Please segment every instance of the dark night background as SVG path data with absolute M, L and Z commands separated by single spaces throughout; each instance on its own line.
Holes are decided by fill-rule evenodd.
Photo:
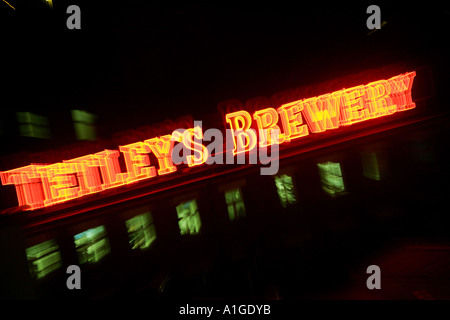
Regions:
M 231 99 L 245 100 L 260 95 L 269 96 L 275 92 L 298 86 L 311 84 L 409 59 L 426 59 L 439 66 L 437 78 L 446 78 L 449 9 L 441 6 L 426 6 L 416 3 L 396 5 L 389 3 L 378 3 L 381 9 L 381 20 L 388 22 L 380 29 L 368 36 L 366 7 L 371 3 L 350 4 L 343 3 L 263 2 L 259 3 L 199 2 L 164 5 L 158 5 L 150 1 L 110 2 L 88 1 L 54 1 L 52 10 L 42 1 L 10 1 L 16 11 L 1 2 L 2 80 L 3 145 L 10 142 L 14 131 L 6 116 L 17 111 L 31 111 L 61 119 L 59 124 L 52 124 L 52 140 L 47 147 L 66 144 L 73 138 L 64 131 L 70 121 L 68 109 L 84 109 L 97 115 L 97 131 L 100 138 L 108 138 L 114 132 L 159 122 L 189 113 L 196 119 L 205 119 L 204 113 L 215 114 L 220 101 Z M 81 30 L 67 30 L 66 25 L 66 7 L 71 4 L 79 4 L 81 11 Z M 20 139 L 1 151 L 8 153 L 43 147 Z

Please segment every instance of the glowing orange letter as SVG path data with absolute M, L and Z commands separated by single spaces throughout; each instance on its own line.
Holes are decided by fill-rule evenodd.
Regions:
M 65 163 L 56 163 L 54 164 L 37 168 L 37 171 L 40 173 L 43 184 L 43 188 L 46 199 L 44 201 L 44 205 L 48 205 L 66 201 L 80 196 L 79 192 L 80 190 L 79 184 L 76 175 L 76 168 L 75 164 Z
M 391 93 L 390 95 L 393 101 L 393 103 L 397 105 L 397 111 L 403 111 L 411 109 L 415 107 L 415 103 L 412 100 L 411 91 L 414 78 L 416 74 L 415 72 L 411 72 L 393 77 L 390 79 L 388 81 L 391 87 Z
M 195 128 L 188 129 L 184 131 L 183 135 L 182 142 L 186 148 L 198 153 L 198 157 L 195 157 L 195 155 L 187 155 L 186 158 L 189 167 L 199 165 L 205 163 L 208 158 L 209 154 L 208 150 L 204 145 L 193 139 L 194 138 L 201 139 L 203 138 L 203 134 L 202 130 L 200 126 L 196 126 Z
M 118 158 L 120 155 L 119 151 L 113 150 L 104 150 L 104 151 L 93 154 L 99 161 L 100 170 L 102 175 L 103 183 L 102 188 L 106 189 L 119 186 L 125 184 L 129 173 L 121 173 L 120 164 L 119 166 Z
M 250 129 L 252 122 L 251 115 L 246 111 L 242 110 L 240 111 L 234 112 L 226 115 L 225 117 L 227 122 L 230 124 L 230 128 L 234 138 L 234 145 L 235 147 L 233 151 L 234 155 L 252 150 L 256 146 L 257 140 L 256 134 L 254 130 Z
M 284 135 L 279 133 L 278 139 L 274 139 L 274 141 L 271 141 L 271 132 L 276 129 L 281 131 L 277 124 L 278 120 L 278 115 L 276 110 L 272 108 L 267 108 L 262 110 L 256 111 L 252 117 L 256 120 L 260 135 L 260 147 L 265 147 L 271 145 L 275 143 L 280 144 L 284 142 Z
M 44 167 L 40 165 L 30 165 L 23 167 L 7 171 L 0 172 L 1 181 L 3 185 L 7 185 L 14 184 L 16 189 L 19 206 L 29 206 L 29 209 L 33 209 L 45 206 L 44 205 L 45 196 L 43 192 L 41 176 L 37 172 L 37 168 Z
M 123 146 L 119 146 L 119 150 L 123 153 L 128 173 L 127 183 L 149 178 L 156 176 L 156 171 L 154 166 L 150 166 L 150 161 L 147 153 L 151 152 L 149 145 L 143 142 L 138 142 L 130 144 Z
M 391 92 L 391 88 L 389 82 L 386 80 L 382 80 L 378 81 L 372 82 L 365 86 L 366 94 L 366 104 L 370 114 L 370 118 L 374 118 L 392 114 L 396 112 L 397 106 L 393 102 L 391 97 L 389 96 Z
M 158 175 L 168 174 L 174 172 L 178 169 L 173 165 L 172 158 L 172 152 L 174 141 L 171 141 L 171 135 L 166 135 L 158 138 L 154 138 L 146 140 L 145 141 L 149 146 L 151 150 L 158 160 L 159 166 Z
M 291 103 L 284 104 L 277 109 L 278 113 L 279 113 L 281 118 L 284 131 L 284 136 L 286 141 L 288 141 L 308 135 L 309 133 L 307 125 L 302 125 L 303 121 L 302 119 L 301 112 L 303 109 L 302 101 L 299 100 Z
M 303 101 L 303 114 L 310 128 L 311 132 L 316 133 L 338 128 L 339 126 L 340 104 L 341 91 L 338 91 L 331 94 L 326 94 L 321 96 L 307 99 Z
M 365 92 L 364 90 L 364 86 L 359 86 L 348 89 L 342 91 L 341 103 L 340 118 L 341 125 L 349 125 L 369 119 L 370 119 L 369 110 L 365 108 L 364 97 Z
M 76 172 L 80 186 L 80 195 L 92 193 L 103 190 L 101 178 L 99 169 L 100 165 L 100 162 L 96 156 L 92 154 L 69 160 L 63 160 L 63 163 L 73 163 L 76 167 Z

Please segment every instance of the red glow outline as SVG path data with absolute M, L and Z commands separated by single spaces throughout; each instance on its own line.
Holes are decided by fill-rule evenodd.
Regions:
M 187 156 L 188 167 L 197 166 L 205 163 L 209 156 L 207 148 L 196 140 L 204 138 L 202 130 L 199 126 L 186 130 L 181 134 L 174 133 L 118 147 L 124 158 L 127 171 L 122 173 L 118 160 L 120 153 L 116 150 L 107 150 L 52 164 L 35 164 L 0 172 L 1 185 L 15 185 L 19 206 L 27 210 L 34 210 L 124 185 L 175 172 L 177 168 L 172 162 L 171 154 L 175 140 L 181 142 L 188 148 L 194 151 L 194 155 Z M 387 80 L 379 80 L 370 83 L 284 104 L 277 108 L 267 108 L 254 112 L 253 117 L 245 110 L 233 112 L 225 115 L 225 121 L 230 125 L 234 143 L 233 155 L 253 150 L 257 144 L 256 130 L 251 128 L 253 118 L 260 133 L 259 147 L 266 147 L 275 143 L 280 144 L 307 136 L 311 133 L 319 133 L 329 130 L 333 130 L 372 119 L 391 115 L 395 113 L 415 108 L 411 92 L 415 71 L 395 76 Z M 268 133 L 281 127 L 284 129 L 277 139 L 271 140 Z M 158 172 L 151 164 L 149 156 L 150 152 L 156 156 L 159 166 Z

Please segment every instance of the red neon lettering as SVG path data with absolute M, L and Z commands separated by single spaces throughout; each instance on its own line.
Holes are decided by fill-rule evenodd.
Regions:
M 103 190 L 101 177 L 99 169 L 100 165 L 99 159 L 94 155 L 88 155 L 70 160 L 64 160 L 63 163 L 74 163 L 80 189 L 79 194 L 80 196 L 83 195 L 96 192 Z
M 234 155 L 252 150 L 256 145 L 257 141 L 256 132 L 250 129 L 252 122 L 251 115 L 247 112 L 243 110 L 235 112 L 226 115 L 226 120 L 230 125 L 231 130 L 234 138 L 234 148 L 233 153 Z
M 14 169 L 8 171 L 0 172 L 0 176 L 2 185 L 15 185 L 19 206 L 29 206 L 29 209 L 36 209 L 44 206 L 45 194 L 44 196 L 41 178 L 36 169 L 44 166 L 40 165 L 29 165 L 24 167 Z
M 119 150 L 123 153 L 128 173 L 127 183 L 129 183 L 144 179 L 149 178 L 156 176 L 156 170 L 154 166 L 150 166 L 150 160 L 147 154 L 151 151 L 149 145 L 143 142 L 137 142 L 127 145 L 123 146 L 119 146 Z
M 56 163 L 54 164 L 37 168 L 37 172 L 41 175 L 45 197 L 44 204 L 47 205 L 58 203 L 78 197 L 80 188 L 76 176 L 76 168 L 75 164 L 67 163 Z
M 105 189 L 116 187 L 125 184 L 129 173 L 121 173 L 120 164 L 119 166 L 118 158 L 120 155 L 119 151 L 115 150 L 104 150 L 93 155 L 98 159 L 103 182 L 102 188 Z
M 181 141 L 186 148 L 192 150 L 195 154 L 185 156 L 190 167 L 205 163 L 209 156 L 208 149 L 200 142 L 204 135 L 200 126 L 182 132 L 175 132 L 171 135 L 162 136 L 118 147 L 124 156 L 127 172 L 122 173 L 119 163 L 119 150 L 107 150 L 54 164 L 48 165 L 32 165 L 1 172 L 0 177 L 3 185 L 15 185 L 19 205 L 31 210 L 55 204 L 100 191 L 156 176 L 156 168 L 150 165 L 149 153 L 154 152 L 159 164 L 158 175 L 170 174 L 177 170 L 172 161 L 173 141 Z M 411 94 L 415 71 L 367 84 L 281 105 L 278 109 L 268 108 L 256 111 L 252 116 L 260 130 L 260 146 L 265 147 L 309 135 L 309 131 L 317 133 L 375 118 L 386 116 L 415 107 Z M 249 151 L 256 147 L 257 139 L 255 130 L 251 129 L 252 117 L 247 111 L 242 110 L 226 114 L 225 119 L 229 123 L 233 136 L 234 147 L 233 155 Z M 271 140 L 271 132 L 279 129 L 279 117 L 284 131 L 277 139 Z M 303 123 L 302 115 L 307 123 Z
M 303 123 L 301 112 L 303 109 L 303 105 L 301 100 L 285 104 L 284 104 L 277 110 L 280 115 L 282 122 L 284 133 L 285 141 L 288 141 L 308 135 L 309 133 L 307 125 L 302 125 Z
M 166 135 L 158 138 L 149 139 L 145 141 L 149 146 L 154 155 L 157 157 L 159 165 L 158 175 L 162 175 L 172 173 L 178 169 L 173 165 L 172 158 L 172 152 L 174 141 L 171 141 L 171 135 Z
M 366 120 L 370 118 L 369 111 L 365 106 L 364 96 L 365 94 L 364 86 L 359 86 L 342 91 L 340 117 L 340 124 L 344 126 L 350 125 L 359 122 Z
M 375 118 L 392 114 L 397 111 L 397 106 L 393 102 L 390 96 L 391 91 L 391 87 L 388 81 L 384 80 L 381 80 L 370 83 L 365 86 L 366 94 L 366 102 L 368 110 L 369 110 L 370 118 Z
M 186 130 L 184 134 L 183 142 L 185 146 L 191 149 L 196 152 L 198 156 L 193 155 L 187 156 L 188 165 L 189 167 L 199 165 L 205 163 L 209 155 L 207 148 L 205 146 L 192 138 L 203 139 L 203 133 L 201 127 L 197 126 L 195 128 Z
M 339 127 L 340 106 L 342 91 L 338 91 L 331 94 L 326 94 L 318 97 L 307 99 L 303 101 L 303 114 L 312 133 L 317 133 L 332 129 L 335 129 Z
M 195 128 L 191 128 L 183 131 L 183 133 L 174 130 L 172 138 L 175 141 L 182 142 L 185 147 L 195 152 L 194 155 L 187 155 L 186 157 L 187 163 L 189 167 L 200 165 L 206 162 L 209 156 L 209 153 L 207 149 L 204 145 L 192 138 L 203 139 L 203 134 L 202 130 L 200 126 L 196 126 Z
M 411 91 L 414 78 L 416 74 L 415 72 L 409 72 L 411 73 L 404 74 L 390 78 L 388 81 L 390 85 L 391 89 L 391 93 L 390 95 L 392 99 L 393 103 L 397 105 L 397 111 L 403 111 L 415 108 L 415 104 L 412 100 Z
M 256 111 L 252 117 L 256 120 L 260 135 L 260 144 L 259 142 L 260 147 L 265 147 L 271 145 L 275 143 L 279 144 L 283 143 L 285 139 L 283 134 L 279 134 L 277 139 L 273 139 L 276 141 L 271 141 L 271 134 L 273 130 L 280 130 L 277 132 L 282 132 L 277 124 L 278 120 L 278 114 L 276 110 L 272 108 L 267 108 L 262 110 Z

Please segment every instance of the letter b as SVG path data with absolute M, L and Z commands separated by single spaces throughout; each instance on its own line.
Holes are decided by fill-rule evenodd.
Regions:
M 264 314 L 270 314 L 270 305 L 264 305 Z

